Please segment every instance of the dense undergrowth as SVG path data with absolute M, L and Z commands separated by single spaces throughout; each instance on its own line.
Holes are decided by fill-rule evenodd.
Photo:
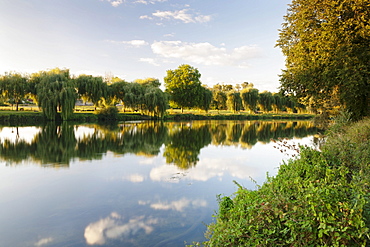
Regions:
M 306 147 L 301 147 L 298 158 L 281 165 L 278 174 L 274 177 L 268 177 L 266 182 L 256 190 L 248 190 L 239 186 L 238 190 L 233 197 L 219 196 L 219 207 L 215 222 L 209 225 L 206 237 L 210 240 L 194 245 L 215 246 L 370 246 L 369 232 L 370 224 L 370 178 L 369 174 L 370 156 L 370 118 L 349 125 L 343 120 L 333 126 L 327 133 L 327 139 L 320 151 Z

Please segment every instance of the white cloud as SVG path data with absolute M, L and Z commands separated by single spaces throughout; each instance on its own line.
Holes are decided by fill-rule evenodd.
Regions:
M 190 200 L 186 198 L 182 198 L 182 199 L 176 201 L 168 202 L 161 202 L 153 203 L 149 206 L 152 208 L 156 210 L 173 210 L 181 212 L 186 208 L 190 206 L 197 208 L 201 207 L 205 207 L 207 206 L 207 202 L 205 200 L 201 199 L 194 200 Z
M 160 41 L 158 42 L 154 42 L 151 46 L 153 52 L 157 54 L 166 58 L 177 58 L 182 59 L 188 62 L 199 64 L 210 65 L 225 65 L 241 67 L 248 67 L 247 60 L 253 58 L 260 56 L 261 53 L 260 48 L 254 45 L 248 46 L 243 46 L 236 48 L 232 50 L 228 50 L 224 47 L 217 47 L 207 42 L 201 43 L 190 43 L 179 41 Z
M 140 47 L 148 45 L 148 42 L 147 42 L 143 40 L 137 40 L 123 41 L 107 40 L 105 41 L 116 44 L 122 44 L 129 45 L 135 47 Z
M 147 218 L 146 220 L 144 216 L 135 217 L 131 219 L 126 223 L 122 223 L 122 218 L 118 213 L 113 212 L 107 217 L 96 222 L 89 224 L 85 229 L 84 236 L 88 245 L 101 245 L 105 244 L 108 239 L 116 239 L 122 236 L 129 237 L 127 236 L 136 234 L 139 230 L 144 230 L 146 234 L 150 234 L 154 229 L 152 225 L 157 224 L 159 220 L 152 218 Z
M 183 10 L 169 11 L 163 11 L 157 10 L 156 12 L 152 13 L 152 16 L 156 17 L 162 20 L 164 20 L 162 19 L 168 20 L 172 19 L 179 20 L 185 23 L 201 23 L 208 22 L 212 19 L 210 15 L 195 15 L 188 13 L 189 9 L 181 9 Z M 140 19 L 153 19 L 153 17 L 146 15 L 142 15 L 144 16 L 140 16 Z
M 148 0 L 150 1 L 146 0 L 137 0 L 135 1 L 134 2 L 134 3 L 149 4 L 154 4 L 160 2 L 165 2 L 168 0 Z
M 126 178 L 124 178 L 124 180 L 128 180 L 134 183 L 139 183 L 144 181 L 145 180 L 144 176 L 143 176 L 139 174 L 132 174 Z
M 52 242 L 53 240 L 54 242 L 54 239 L 50 237 L 51 238 L 46 238 L 40 239 L 36 244 L 35 242 L 34 246 L 39 247 L 44 246 L 42 245 L 46 245 Z
M 108 2 L 114 7 L 118 7 L 119 5 L 123 4 L 124 0 L 105 0 Z
M 151 58 L 140 58 L 139 61 L 144 62 L 151 64 L 155 66 L 160 66 L 156 61 L 155 59 Z

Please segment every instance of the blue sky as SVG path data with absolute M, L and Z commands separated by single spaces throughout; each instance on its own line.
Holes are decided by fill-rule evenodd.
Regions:
M 176 68 L 182 64 L 188 64 L 200 70 L 202 83 L 211 86 L 218 83 L 231 84 L 233 85 L 247 81 L 252 83 L 260 90 L 278 91 L 279 81 L 278 75 L 284 67 L 284 59 L 279 48 L 274 48 L 289 0 L 132 0 L 0 0 L 0 74 L 10 71 L 30 73 L 57 67 L 70 69 L 71 73 L 77 75 L 82 73 L 96 75 L 112 74 L 128 81 L 150 77 L 158 78 L 162 83 L 167 70 Z

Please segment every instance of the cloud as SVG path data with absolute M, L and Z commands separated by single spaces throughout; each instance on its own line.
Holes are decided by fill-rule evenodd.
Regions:
M 138 204 L 141 205 L 145 205 L 150 204 L 150 207 L 156 210 L 173 210 L 181 212 L 183 212 L 185 208 L 192 206 L 193 208 L 206 207 L 207 207 L 207 201 L 203 199 L 190 200 L 184 197 L 179 200 L 175 201 L 167 202 L 168 201 L 163 202 L 159 201 L 161 202 L 151 203 L 150 201 L 144 202 L 146 201 L 139 201 Z
M 147 4 L 145 5 L 149 4 L 154 4 L 162 2 L 166 2 L 168 0 L 148 0 L 150 1 L 146 0 L 137 0 L 133 2 L 136 3 Z
M 244 68 L 248 66 L 247 60 L 260 56 L 261 52 L 259 47 L 254 45 L 248 46 L 243 46 L 228 50 L 224 47 L 217 47 L 207 42 L 201 43 L 190 43 L 179 41 L 160 41 L 154 42 L 151 46 L 152 50 L 154 53 L 166 58 L 177 58 L 182 59 L 188 62 L 199 64 L 210 65 L 224 65 L 235 66 Z
M 36 244 L 35 242 L 34 246 L 39 247 L 44 246 L 42 245 L 46 245 L 54 241 L 54 239 L 50 237 L 51 238 L 46 238 L 40 239 Z
M 130 175 L 126 178 L 123 179 L 126 180 L 130 181 L 134 183 L 139 183 L 144 181 L 145 180 L 144 176 L 143 176 L 139 174 L 132 174 Z
M 114 7 L 118 7 L 120 5 L 124 3 L 124 0 L 105 0 L 108 2 Z
M 160 66 L 156 61 L 155 59 L 151 58 L 140 58 L 139 61 L 144 62 L 151 64 L 155 66 Z
M 146 41 L 142 40 L 137 40 L 123 41 L 107 40 L 105 41 L 116 44 L 123 44 L 135 47 L 140 47 L 148 45 L 148 43 Z
M 84 236 L 88 245 L 104 245 L 108 239 L 116 239 L 122 236 L 127 237 L 130 235 L 135 235 L 139 230 L 144 230 L 146 234 L 150 234 L 154 229 L 152 225 L 157 224 L 159 220 L 152 218 L 147 218 L 146 220 L 144 216 L 135 217 L 131 219 L 126 223 L 122 223 L 122 218 L 118 213 L 113 212 L 107 217 L 96 222 L 89 224 L 85 229 Z
M 140 15 L 140 19 L 151 19 L 158 18 L 162 20 L 169 20 L 173 19 L 182 21 L 184 23 L 203 23 L 208 22 L 212 19 L 210 15 L 195 15 L 188 13 L 189 9 L 181 9 L 183 10 L 169 11 L 163 11 L 157 10 L 156 12 L 152 13 L 152 16 L 145 15 L 141 16 Z

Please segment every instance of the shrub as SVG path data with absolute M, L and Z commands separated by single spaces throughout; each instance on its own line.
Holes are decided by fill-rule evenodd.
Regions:
M 267 182 L 257 190 L 253 191 L 240 187 L 232 200 L 228 197 L 219 198 L 219 211 L 216 216 L 216 222 L 209 225 L 206 236 L 209 240 L 202 244 L 206 246 L 368 246 L 369 242 L 370 213 L 369 160 L 370 118 L 348 126 L 343 125 L 331 133 L 322 152 L 306 147 L 301 147 L 299 158 L 282 164 L 276 177 L 268 177 Z
M 113 106 L 109 106 L 111 107 L 102 108 L 98 113 L 98 120 L 101 121 L 114 121 L 118 120 L 118 111 L 117 107 Z

